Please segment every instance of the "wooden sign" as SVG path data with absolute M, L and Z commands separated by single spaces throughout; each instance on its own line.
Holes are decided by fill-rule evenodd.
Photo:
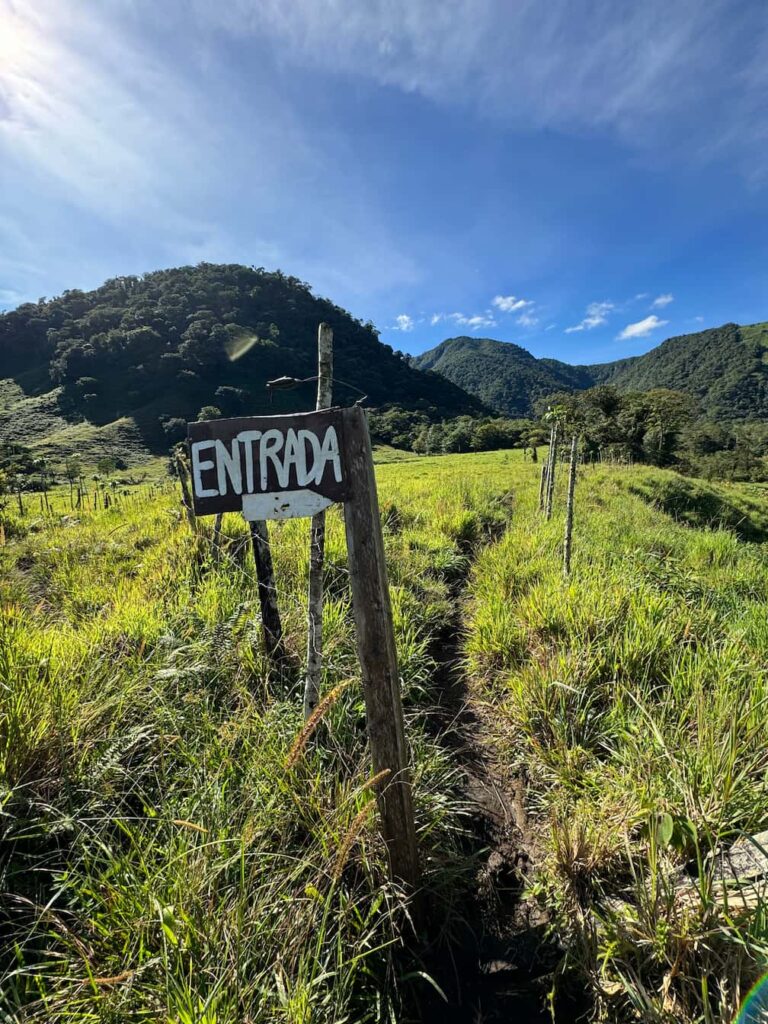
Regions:
M 188 423 L 194 510 L 198 516 L 241 510 L 247 520 L 283 519 L 313 515 L 346 497 L 342 455 L 342 421 L 340 409 L 286 416 L 239 418 Z
M 392 877 L 412 892 L 419 884 L 419 863 L 394 631 L 369 431 L 362 408 L 326 409 L 297 415 L 207 421 L 188 424 L 194 507 L 198 516 L 238 510 L 257 527 L 260 520 L 309 516 L 337 501 L 343 501 L 351 591 L 369 740 L 374 774 L 382 778 L 376 790 L 382 836 L 386 844 Z

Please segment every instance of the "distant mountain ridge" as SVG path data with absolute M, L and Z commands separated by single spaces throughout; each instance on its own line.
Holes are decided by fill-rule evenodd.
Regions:
M 611 384 L 621 391 L 644 391 L 659 387 L 685 391 L 697 400 L 704 414 L 713 419 L 768 419 L 768 322 L 742 326 L 733 323 L 669 339 L 645 354 L 596 365 L 572 365 L 553 359 L 535 357 L 519 345 L 487 338 L 458 337 L 449 339 L 414 359 L 415 367 L 436 371 L 501 414 L 512 416 L 531 416 L 536 400 L 558 391 L 581 390 L 601 384 Z

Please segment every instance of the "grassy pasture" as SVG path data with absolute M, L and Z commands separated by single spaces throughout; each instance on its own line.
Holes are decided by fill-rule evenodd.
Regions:
M 242 522 L 228 515 L 221 563 L 210 560 L 208 522 L 200 539 L 192 537 L 171 487 L 149 501 L 140 489 L 119 508 L 19 521 L 12 500 L 3 513 L 9 543 L 0 548 L 0 788 L 2 794 L 0 1008 L 7 1021 L 161 1021 L 171 1024 L 356 1022 L 400 1019 L 400 995 L 412 984 L 398 959 L 400 896 L 388 882 L 377 836 L 350 612 L 340 511 L 328 515 L 325 693 L 331 695 L 316 737 L 302 737 L 300 681 L 270 681 L 260 650 L 254 580 Z M 768 558 L 760 544 L 742 542 L 733 529 L 763 529 L 763 495 L 753 487 L 699 485 L 658 470 L 586 469 L 579 483 L 572 577 L 561 576 L 562 494 L 550 524 L 536 512 L 539 472 L 516 452 L 390 461 L 377 468 L 399 653 L 413 753 L 418 825 L 432 916 L 449 933 L 466 878 L 460 769 L 431 726 L 435 697 L 429 641 L 454 614 L 456 588 L 465 584 L 463 644 L 472 699 L 481 707 L 496 758 L 525 777 L 538 876 L 530 897 L 547 905 L 570 967 L 589 983 L 606 1019 L 729 1021 L 748 982 L 766 966 L 766 903 L 757 890 L 728 891 L 717 879 L 710 851 L 768 826 L 766 698 Z M 295 520 L 271 529 L 288 648 L 301 660 L 305 642 L 308 523 Z
M 0 592 L 0 783 L 2 795 L 3 953 L 0 1005 L 8 1021 L 162 1020 L 179 1024 L 254 1021 L 365 1021 L 395 1013 L 402 983 L 395 968 L 397 892 L 387 883 L 375 821 L 351 623 L 341 514 L 332 511 L 328 538 L 325 691 L 332 694 L 317 741 L 295 744 L 301 732 L 300 684 L 269 683 L 260 652 L 254 583 L 243 523 L 234 515 L 224 519 L 225 551 L 221 565 L 210 561 L 208 536 L 193 538 L 170 489 L 153 500 L 125 500 L 123 507 L 15 522 L 13 501 L 5 509 L 8 534 L 22 534 L 3 547 Z M 429 637 L 449 615 L 449 583 L 464 570 L 469 548 L 505 520 L 504 482 L 491 462 L 460 474 L 447 462 L 382 466 L 381 489 L 398 645 L 414 745 L 418 824 L 434 915 L 448 917 L 462 863 L 457 848 L 462 828 L 456 768 L 426 728 L 430 710 Z M 303 653 L 308 523 L 296 520 L 272 529 L 280 601 L 289 647 L 299 659 Z
M 499 543 L 482 551 L 473 575 L 465 648 L 471 669 L 474 697 L 490 709 L 498 758 L 525 776 L 540 869 L 535 895 L 549 908 L 572 967 L 588 979 L 603 1017 L 652 1021 L 731 1021 L 752 980 L 768 967 L 768 895 L 765 884 L 728 885 L 718 878 L 718 851 L 768 825 L 768 549 L 740 541 L 736 531 L 760 537 L 765 525 L 766 499 L 753 487 L 714 487 L 654 469 L 586 469 L 578 486 L 576 552 L 572 577 L 564 580 L 558 559 L 561 522 L 543 523 L 533 511 L 530 487 L 521 514 Z

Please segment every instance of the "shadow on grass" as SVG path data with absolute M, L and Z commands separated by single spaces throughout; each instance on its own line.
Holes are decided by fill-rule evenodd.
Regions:
M 692 527 L 730 530 L 741 540 L 758 543 L 768 541 L 768 505 L 735 492 L 731 494 L 700 481 L 679 477 L 664 479 L 654 479 L 649 483 L 629 485 L 628 490 L 655 506 L 679 522 Z

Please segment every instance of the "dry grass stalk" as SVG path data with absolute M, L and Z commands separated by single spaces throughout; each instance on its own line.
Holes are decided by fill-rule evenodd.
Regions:
M 305 748 L 309 739 L 326 713 L 333 705 L 352 680 L 348 679 L 339 684 L 331 690 L 326 695 L 317 706 L 297 736 L 290 750 L 285 762 L 286 771 L 295 767 Z
M 369 801 L 354 818 L 339 848 L 332 876 L 334 882 L 338 881 L 343 871 L 353 845 L 362 830 L 369 815 L 374 806 L 374 801 Z

